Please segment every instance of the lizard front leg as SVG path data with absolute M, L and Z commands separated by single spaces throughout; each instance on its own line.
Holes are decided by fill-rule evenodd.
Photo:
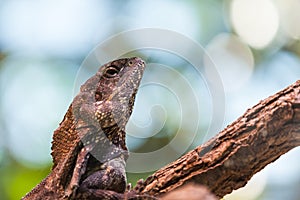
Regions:
M 89 152 L 90 152 L 92 148 L 91 145 L 89 145 L 84 147 L 83 147 L 77 157 L 76 165 L 75 166 L 72 176 L 71 180 L 65 192 L 65 194 L 64 198 L 67 199 L 70 197 L 75 195 L 76 191 L 76 189 L 79 187 L 79 183 L 82 176 L 86 171 L 88 160 L 90 156 Z
M 82 179 L 88 172 L 87 167 L 88 169 L 88 162 L 92 155 L 91 154 L 92 149 L 93 149 L 91 145 L 86 145 L 88 146 L 83 147 L 79 153 L 77 157 L 75 168 L 74 168 L 71 180 L 65 192 L 64 199 L 74 198 L 78 188 L 82 191 L 83 190 L 92 190 L 96 189 L 106 190 L 110 190 L 121 193 L 125 192 L 126 186 L 125 161 L 125 156 L 121 154 L 120 156 L 108 161 L 100 165 L 98 170 L 89 175 L 83 180 Z

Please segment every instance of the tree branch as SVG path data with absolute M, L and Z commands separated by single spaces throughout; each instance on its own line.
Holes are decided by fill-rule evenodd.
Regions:
M 216 196 L 221 197 L 245 185 L 252 176 L 256 173 L 288 151 L 300 145 L 300 80 L 292 85 L 272 96 L 260 102 L 252 108 L 247 110 L 244 115 L 239 118 L 216 136 L 204 144 L 191 151 L 172 163 L 159 170 L 149 177 L 142 183 L 138 184 L 134 189 L 141 194 L 145 193 L 151 195 L 158 196 L 171 191 L 189 182 L 193 182 L 207 186 Z

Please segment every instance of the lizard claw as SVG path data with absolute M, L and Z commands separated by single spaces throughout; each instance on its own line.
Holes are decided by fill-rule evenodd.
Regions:
M 73 185 L 69 187 L 68 187 L 66 191 L 65 190 L 65 194 L 63 198 L 64 199 L 68 199 L 73 196 L 74 196 L 76 191 L 79 186 L 77 185 Z
M 128 183 L 126 187 L 126 191 L 130 191 L 132 187 L 131 183 Z

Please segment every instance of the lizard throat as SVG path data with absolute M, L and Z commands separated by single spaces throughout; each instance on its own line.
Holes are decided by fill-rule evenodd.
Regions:
M 127 150 L 125 139 L 125 135 L 126 135 L 125 131 L 121 129 L 121 128 L 116 125 L 114 125 L 114 126 L 103 129 L 104 132 L 109 141 L 113 143 L 115 145 L 122 148 L 123 150 Z

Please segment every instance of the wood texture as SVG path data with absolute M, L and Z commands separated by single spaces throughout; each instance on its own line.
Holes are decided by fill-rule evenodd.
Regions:
M 192 200 L 217 200 L 218 198 L 214 195 L 205 187 L 201 185 L 193 184 L 187 184 L 183 186 L 178 188 L 171 192 L 164 195 L 160 198 L 158 199 L 163 200 L 181 200 L 185 199 Z
M 145 180 L 145 182 L 139 184 L 135 189 L 138 193 L 146 193 L 151 195 L 158 196 L 171 191 L 185 184 L 192 182 L 204 185 L 217 196 L 221 197 L 232 192 L 232 190 L 237 189 L 244 186 L 253 175 L 278 158 L 290 150 L 300 145 L 300 80 L 292 85 L 272 96 L 260 102 L 252 108 L 247 110 L 244 115 L 239 118 L 216 136 L 204 144 L 191 151 L 177 160 L 156 172 Z

